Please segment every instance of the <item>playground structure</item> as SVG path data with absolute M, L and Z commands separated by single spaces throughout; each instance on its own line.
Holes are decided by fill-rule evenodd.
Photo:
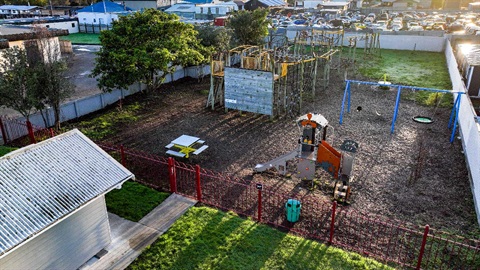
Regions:
M 302 180 L 313 181 L 316 175 L 316 168 L 321 167 L 332 176 L 335 180 L 333 195 L 335 200 L 339 200 L 348 201 L 351 193 L 350 183 L 352 178 L 354 160 L 358 147 L 358 143 L 351 140 L 345 140 L 340 147 L 340 151 L 331 146 L 325 139 L 327 134 L 328 122 L 321 114 L 312 114 L 310 113 L 297 118 L 296 122 L 299 128 L 300 137 L 298 141 L 298 147 L 293 151 L 262 164 L 257 164 L 254 170 L 256 172 L 263 172 L 270 169 L 275 168 L 279 174 L 284 175 L 288 174 L 288 163 L 295 159 L 297 163 L 295 171 L 295 176 Z
M 453 104 L 449 119 L 448 128 L 452 129 L 450 137 L 450 143 L 453 143 L 458 121 L 458 118 L 460 106 L 460 101 L 463 94 L 465 94 L 464 92 L 452 91 L 448 90 L 428 88 L 412 86 L 393 84 L 386 81 L 386 75 L 384 81 L 374 82 L 370 82 L 354 80 L 345 80 L 346 84 L 343 97 L 342 102 L 339 120 L 339 125 L 343 124 L 343 120 L 345 109 L 349 114 L 351 107 L 351 84 L 364 85 L 370 85 L 386 87 L 393 88 L 397 88 L 397 93 L 395 102 L 395 106 L 393 110 L 393 115 L 391 124 L 390 133 L 393 134 L 395 130 L 395 124 L 398 116 L 399 110 L 400 100 L 401 94 L 403 89 L 409 89 L 413 91 L 427 91 L 435 93 L 452 94 L 456 94 Z M 419 122 L 419 119 L 425 119 L 426 123 L 430 123 L 434 120 L 427 116 L 416 116 L 411 120 Z
M 287 42 L 270 42 L 263 46 L 255 46 L 243 45 L 223 53 L 219 53 L 213 56 L 211 62 L 211 86 L 206 106 L 214 109 L 216 105 L 225 106 L 226 110 L 233 109 L 269 115 L 273 117 L 286 114 L 293 116 L 300 114 L 302 99 L 302 95 L 306 94 L 315 98 L 317 84 L 322 82 L 324 90 L 329 85 L 330 65 L 334 54 L 338 52 L 335 46 L 340 46 L 343 41 L 343 31 L 319 31 L 313 30 L 298 32 L 292 46 L 288 46 Z

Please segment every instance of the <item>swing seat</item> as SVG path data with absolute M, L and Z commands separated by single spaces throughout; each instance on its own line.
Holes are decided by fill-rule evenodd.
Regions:
M 416 116 L 412 118 L 413 120 L 414 121 L 418 123 L 425 124 L 430 124 L 434 122 L 434 120 L 432 118 L 424 116 Z

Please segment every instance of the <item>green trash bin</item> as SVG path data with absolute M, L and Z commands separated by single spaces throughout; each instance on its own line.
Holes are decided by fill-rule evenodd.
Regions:
M 285 205 L 286 211 L 286 217 L 289 222 L 297 222 L 299 219 L 300 215 L 301 205 L 300 201 L 293 199 L 288 199 Z

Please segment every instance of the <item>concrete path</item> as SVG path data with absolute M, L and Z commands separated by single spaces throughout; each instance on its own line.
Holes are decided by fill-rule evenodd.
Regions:
M 109 213 L 109 218 L 112 237 L 112 241 L 110 245 L 105 248 L 106 254 L 97 258 L 92 259 L 80 268 L 82 270 L 97 269 L 124 269 L 140 255 L 144 248 L 150 245 L 161 235 L 168 230 L 171 225 L 191 207 L 195 205 L 196 201 L 176 194 L 172 194 L 166 200 L 138 222 L 138 223 L 126 220 L 114 214 Z

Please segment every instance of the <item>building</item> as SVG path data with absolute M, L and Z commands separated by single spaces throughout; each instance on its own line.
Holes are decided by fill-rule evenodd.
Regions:
M 4 20 L 2 25 L 9 25 L 34 26 L 32 25 L 38 26 L 42 26 L 47 28 L 56 29 L 66 30 L 70 33 L 79 33 L 78 26 L 78 22 L 77 18 L 69 17 L 40 17 L 38 18 L 32 18 L 12 19 Z M 0 32 L 1 35 L 1 29 Z
M 230 2 L 221 2 L 214 4 L 204 4 L 196 5 L 195 9 L 196 19 L 200 19 L 201 20 L 206 19 L 210 20 L 219 17 L 225 16 L 230 13 L 235 11 L 238 10 L 238 5 L 232 1 L 228 1 Z
M 267 8 L 282 7 L 286 7 L 288 6 L 286 2 L 282 0 L 250 0 L 245 3 L 245 10 L 254 10 L 260 8 Z
M 125 1 L 122 1 L 122 4 L 131 8 L 134 10 L 141 10 L 149 8 L 164 10 L 178 3 L 182 2 L 184 1 L 178 0 L 129 0 Z
M 166 13 L 179 15 L 180 18 L 185 19 L 194 20 L 195 18 L 196 9 L 195 5 L 196 4 L 184 2 L 186 3 L 176 4 L 165 10 Z
M 107 25 L 111 25 L 114 20 L 118 20 L 118 17 L 132 13 L 133 9 L 123 5 L 112 2 L 107 1 L 103 1 L 83 8 L 77 11 L 78 15 L 77 14 L 79 24 Z
M 2 49 L 16 46 L 26 50 L 27 54 L 39 52 L 39 49 L 43 50 L 43 55 L 55 55 L 55 58 L 59 58 L 61 55 L 63 43 L 57 38 L 60 36 L 68 35 L 68 31 L 50 28 L 48 29 L 50 37 L 39 37 L 32 25 L 27 26 L 11 25 L 0 25 L 0 39 L 8 41 L 2 44 Z M 42 38 L 42 41 L 38 40 Z
M 42 13 L 42 8 L 37 6 L 33 6 L 27 5 L 29 6 L 17 5 L 3 5 L 1 6 L 0 7 L 0 18 L 20 18 L 29 17 L 40 16 Z
M 120 188 L 124 182 L 135 176 L 78 130 L 73 130 L 42 142 L 19 149 L 0 158 L 0 177 L 2 181 L 0 187 L 0 263 L 1 269 L 77 269 L 111 242 L 111 237 L 104 195 L 115 188 Z

